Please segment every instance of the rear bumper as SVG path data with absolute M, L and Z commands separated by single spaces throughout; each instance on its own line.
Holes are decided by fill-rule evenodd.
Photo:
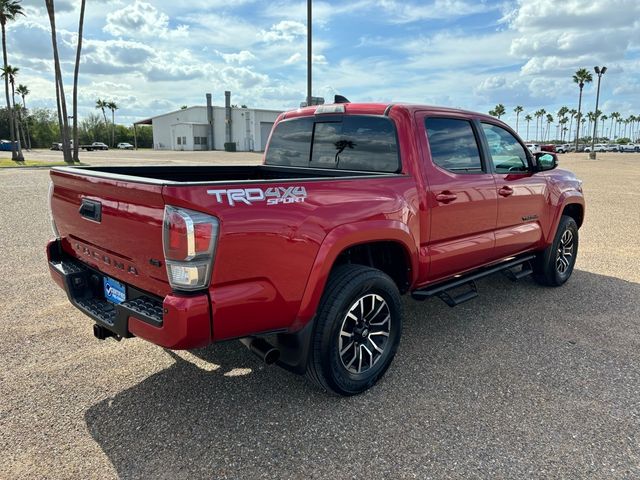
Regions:
M 59 240 L 52 240 L 47 246 L 47 255 L 50 273 L 53 279 L 66 293 L 71 303 L 98 324 L 119 336 L 125 338 L 137 336 L 163 347 L 174 349 L 187 349 L 203 347 L 211 343 L 212 324 L 209 297 L 205 294 L 186 296 L 171 294 L 161 298 L 139 290 L 126 283 L 127 300 L 121 304 L 117 305 L 105 300 L 103 292 L 103 274 L 90 266 L 64 253 Z

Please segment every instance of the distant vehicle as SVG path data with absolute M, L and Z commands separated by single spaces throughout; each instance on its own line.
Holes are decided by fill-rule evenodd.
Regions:
M 0 140 L 0 151 L 12 151 L 12 142 L 9 140 Z M 17 142 L 14 141 L 15 147 L 17 151 Z
M 569 144 L 561 144 L 556 146 L 556 153 L 567 153 L 570 151 L 571 145 Z
M 51 147 L 50 150 L 59 151 L 63 150 L 62 149 L 62 143 L 58 142 L 54 142 Z
M 586 146 L 583 144 L 579 144 L 577 150 L 575 145 L 572 145 L 570 148 L 570 152 L 584 152 L 589 150 L 585 150 Z
M 618 145 L 618 151 L 623 152 L 640 152 L 640 144 L 634 144 L 631 143 L 627 144 L 622 144 Z
M 607 144 L 603 144 L 602 143 L 598 144 L 595 144 L 593 148 L 594 153 L 595 152 L 606 152 L 607 150 Z M 590 152 L 592 151 L 592 147 L 590 145 L 585 147 L 583 151 L 586 152 Z
M 92 144 L 88 145 L 80 145 L 80 148 L 87 151 L 100 150 L 108 150 L 109 148 L 105 143 L 101 142 L 93 142 Z
M 539 144 L 526 144 L 527 149 L 532 153 L 534 153 L 542 151 Z
M 615 144 L 608 144 L 607 143 L 605 152 L 619 152 L 620 150 L 619 146 Z
M 126 142 L 121 142 L 123 143 L 118 143 L 117 148 L 120 149 L 132 149 L 135 147 L 131 144 Z
M 549 152 L 556 153 L 556 145 L 554 144 L 545 144 L 547 145 L 541 145 L 539 150 Z

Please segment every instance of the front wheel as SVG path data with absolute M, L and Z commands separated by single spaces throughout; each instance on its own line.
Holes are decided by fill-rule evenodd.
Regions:
M 539 254 L 535 261 L 534 270 L 534 277 L 539 284 L 550 286 L 559 286 L 565 283 L 570 277 L 573 271 L 575 265 L 578 249 L 578 226 L 573 218 L 563 214 L 559 223 L 553 243 L 549 247 Z
M 361 393 L 375 384 L 383 375 L 393 360 L 399 344 L 402 327 L 400 294 L 393 280 L 383 272 L 366 266 L 349 264 L 337 267 L 330 276 L 316 316 L 306 376 L 326 391 L 346 396 Z

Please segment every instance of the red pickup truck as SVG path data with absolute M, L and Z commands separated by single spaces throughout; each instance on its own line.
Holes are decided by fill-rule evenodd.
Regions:
M 282 113 L 271 134 L 262 166 L 208 166 L 64 167 L 51 170 L 50 204 L 55 238 L 47 246 L 50 275 L 66 292 L 71 303 L 92 318 L 97 339 L 137 337 L 170 349 L 189 349 L 238 338 L 265 361 L 308 376 L 326 390 L 344 395 L 356 394 L 372 386 L 388 368 L 398 347 L 402 329 L 401 294 L 420 300 L 435 296 L 453 306 L 477 296 L 476 279 L 500 271 L 515 280 L 531 274 L 543 285 L 560 286 L 571 276 L 585 210 L 581 184 L 572 173 L 557 168 L 557 156 L 544 152 L 531 154 L 511 127 L 490 116 L 465 111 L 417 105 L 337 103 Z

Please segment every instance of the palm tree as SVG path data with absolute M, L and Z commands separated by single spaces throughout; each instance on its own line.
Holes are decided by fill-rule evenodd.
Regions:
M 7 23 L 15 19 L 20 15 L 25 15 L 19 0 L 0 0 L 0 24 L 2 32 L 3 66 L 5 69 L 9 66 L 6 45 L 6 27 Z M 7 110 L 9 114 L 10 134 L 12 145 L 12 160 L 17 161 L 24 161 L 18 140 L 18 148 L 16 152 L 16 134 L 13 114 L 13 110 L 11 104 L 9 92 L 9 78 L 5 75 L 5 89 Z
M 534 114 L 536 118 L 536 141 L 540 141 L 539 131 L 539 127 L 542 128 L 542 117 L 546 114 L 546 110 L 542 109 L 536 111 L 535 114 Z
M 19 112 L 16 111 L 15 98 L 15 78 L 18 74 L 20 69 L 12 66 L 8 65 L 0 70 L 2 71 L 1 77 L 8 81 L 11 87 L 11 109 L 13 113 L 11 122 L 15 132 L 17 143 L 18 152 L 17 153 L 17 157 L 18 161 L 23 161 L 24 159 L 22 152 L 20 137 L 20 123 Z
M 498 119 L 502 118 L 500 117 L 505 114 L 506 110 L 503 104 L 497 104 L 494 110 L 495 114 L 495 115 Z
M 567 130 L 567 128 L 563 126 L 570 120 L 565 116 L 559 120 L 560 132 L 560 141 L 564 143 L 564 134 Z
M 496 116 L 497 116 L 495 109 L 492 109 L 488 111 L 488 114 L 495 117 Z
M 589 135 L 592 131 L 592 124 L 595 119 L 595 115 L 594 112 L 588 112 L 587 115 L 588 122 L 587 131 L 587 135 Z
M 600 120 L 602 121 L 601 134 L 602 137 L 607 137 L 609 136 L 605 134 L 605 122 L 608 118 L 608 116 L 606 115 L 601 115 Z
M 53 51 L 56 86 L 56 92 L 58 112 L 58 118 L 62 140 L 64 160 L 67 163 L 74 163 L 70 151 L 69 139 L 68 118 L 65 93 L 58 49 L 55 16 L 55 11 L 54 0 L 45 0 L 46 9 L 49 17 Z
M 107 104 L 108 102 L 102 99 L 97 99 L 96 102 L 95 108 L 101 110 L 103 115 L 105 124 L 107 124 L 107 120 L 105 110 L 107 108 Z
M 78 87 L 78 83 L 80 60 L 82 47 L 83 29 L 85 8 L 86 0 L 82 0 L 81 3 L 78 32 L 78 41 L 77 46 L 74 72 L 73 95 L 73 107 L 72 105 L 73 113 L 73 124 L 72 128 L 73 136 L 73 160 L 79 163 L 78 119 L 77 105 Z
M 577 110 L 575 109 L 570 109 L 568 112 L 570 121 L 568 129 L 569 135 L 570 136 L 572 128 L 573 119 L 575 118 L 577 114 Z
M 118 107 L 115 102 L 111 101 L 107 102 L 106 106 L 110 111 L 111 109 L 112 117 L 112 147 L 115 147 L 115 112 L 118 108 Z
M 527 133 L 526 138 L 527 136 L 527 141 L 529 141 L 529 128 L 530 122 L 532 119 L 531 115 L 529 114 L 528 114 L 525 116 L 525 120 L 527 124 Z
M 574 83 L 578 84 L 579 88 L 579 98 L 578 113 L 578 117 L 581 117 L 581 104 L 583 89 L 585 84 L 593 81 L 592 74 L 588 70 L 584 68 L 580 68 L 575 73 L 572 78 Z M 578 121 L 576 129 L 576 153 L 578 150 L 579 136 L 580 124 Z
M 519 105 L 514 108 L 514 112 L 516 113 L 516 132 L 518 132 L 519 119 L 519 115 L 522 111 L 523 113 L 523 107 Z
M 31 139 L 29 129 L 29 125 L 28 116 L 26 116 L 27 109 L 26 106 L 26 102 L 25 98 L 30 92 L 27 86 L 20 83 L 16 89 L 16 92 L 21 96 L 22 100 L 22 107 L 25 113 L 26 118 L 25 119 L 25 124 L 28 143 L 27 142 L 26 147 L 29 151 L 31 148 Z
M 547 124 L 546 131 L 546 137 L 545 137 L 547 140 L 548 141 L 549 134 L 550 124 L 554 122 L 554 119 L 552 115 L 551 114 L 547 114 L 546 117 Z

